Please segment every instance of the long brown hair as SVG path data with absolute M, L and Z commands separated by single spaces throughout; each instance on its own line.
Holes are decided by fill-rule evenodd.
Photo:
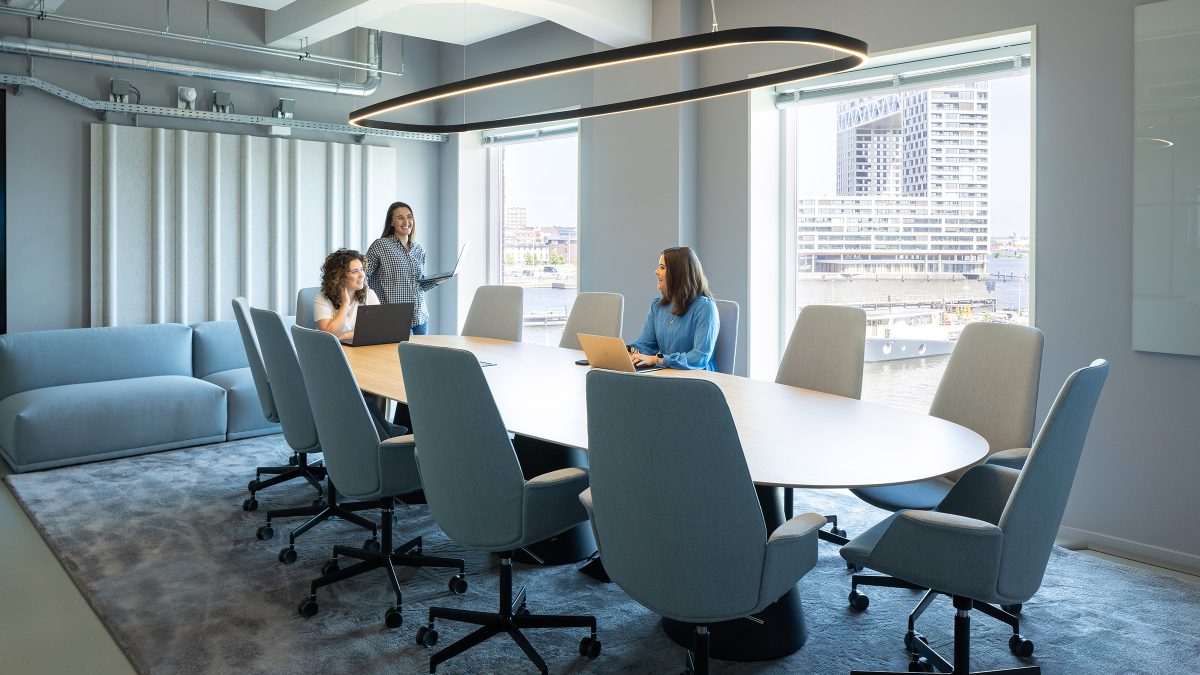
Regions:
M 342 248 L 331 253 L 326 257 L 321 270 L 321 292 L 328 299 L 335 310 L 340 309 L 342 300 L 342 290 L 352 261 L 357 259 L 365 265 L 365 256 L 356 250 Z M 358 290 L 353 297 L 358 304 L 363 304 L 366 299 L 367 288 L 364 284 L 364 288 Z
M 406 248 L 410 249 L 415 241 L 415 234 L 416 230 L 415 219 L 415 213 L 409 204 L 398 201 L 391 204 L 388 208 L 383 231 L 379 238 L 385 238 L 395 236 L 395 230 L 393 224 L 393 219 L 394 211 L 399 208 L 407 208 L 414 216 L 414 221 L 410 233 Z
M 672 304 L 671 313 L 680 316 L 686 314 L 692 302 L 699 296 L 712 297 L 700 261 L 692 249 L 684 246 L 664 249 L 661 254 L 664 262 L 666 274 L 665 278 L 666 288 L 660 301 L 660 305 Z

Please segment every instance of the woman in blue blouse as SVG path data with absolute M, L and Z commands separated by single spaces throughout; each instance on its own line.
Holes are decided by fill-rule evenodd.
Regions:
M 715 370 L 714 352 L 720 325 L 717 311 L 698 257 L 689 247 L 671 247 L 662 252 L 655 272 L 660 295 L 652 301 L 643 327 L 638 337 L 631 345 L 630 357 L 635 365 L 660 365 L 667 368 L 707 370 Z

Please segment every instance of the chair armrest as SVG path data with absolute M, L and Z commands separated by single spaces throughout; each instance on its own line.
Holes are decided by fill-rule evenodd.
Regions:
M 571 467 L 551 471 L 534 477 L 525 482 L 523 494 L 523 525 L 522 540 L 531 543 L 553 536 L 587 520 L 589 516 L 577 496 L 588 487 L 588 473 L 586 469 Z
M 999 527 L 983 520 L 945 512 L 908 510 L 899 512 L 869 554 L 866 566 L 906 581 L 947 593 L 979 598 L 991 597 L 995 592 L 1004 535 Z
M 987 464 L 1003 466 L 1019 470 L 1023 468 L 1025 462 L 1032 448 L 1016 448 L 1000 451 L 992 454 L 986 459 L 985 463 Z
M 380 447 L 385 448 L 397 446 L 415 445 L 415 437 L 412 433 L 400 436 L 395 436 L 387 439 L 380 442 Z
M 579 494 L 579 499 L 582 504 L 588 513 L 590 518 L 593 512 L 593 504 L 591 488 L 589 487 Z
M 782 596 L 805 574 L 815 566 L 817 559 L 817 530 L 827 522 L 825 516 L 814 513 L 804 513 L 793 518 L 778 527 L 769 535 L 766 545 L 758 606 L 755 611 L 759 611 Z
M 992 464 L 983 464 L 974 466 L 967 470 L 934 511 L 942 513 L 952 514 L 980 520 L 994 525 L 998 523 L 1004 508 L 1020 474 L 1019 470 Z
M 526 483 L 526 488 L 551 487 L 567 482 L 580 480 L 582 477 L 586 482 L 587 474 L 586 469 L 572 467 L 568 467 L 541 474 L 530 479 Z

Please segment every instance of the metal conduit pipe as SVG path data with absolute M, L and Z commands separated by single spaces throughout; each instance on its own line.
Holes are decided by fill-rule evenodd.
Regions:
M 369 72 L 364 82 L 358 83 L 261 70 L 241 70 L 233 67 L 169 57 L 164 57 L 28 38 L 0 37 L 0 53 L 14 54 L 32 57 L 49 58 L 178 75 L 239 82 L 344 95 L 368 96 L 376 92 L 382 79 L 376 70 Z M 381 38 L 377 30 L 369 30 L 367 39 L 368 61 L 377 68 L 382 64 Z

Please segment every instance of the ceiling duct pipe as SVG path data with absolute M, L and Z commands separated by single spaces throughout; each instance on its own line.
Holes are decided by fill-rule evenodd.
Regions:
M 358 83 L 261 70 L 244 70 L 222 65 L 165 57 L 26 38 L 0 36 L 0 52 L 33 57 L 58 59 L 176 75 L 231 81 L 344 95 L 367 96 L 376 93 L 381 81 L 379 71 L 368 71 L 365 81 Z M 367 38 L 367 61 L 378 70 L 382 64 L 382 40 L 378 30 L 369 30 Z

